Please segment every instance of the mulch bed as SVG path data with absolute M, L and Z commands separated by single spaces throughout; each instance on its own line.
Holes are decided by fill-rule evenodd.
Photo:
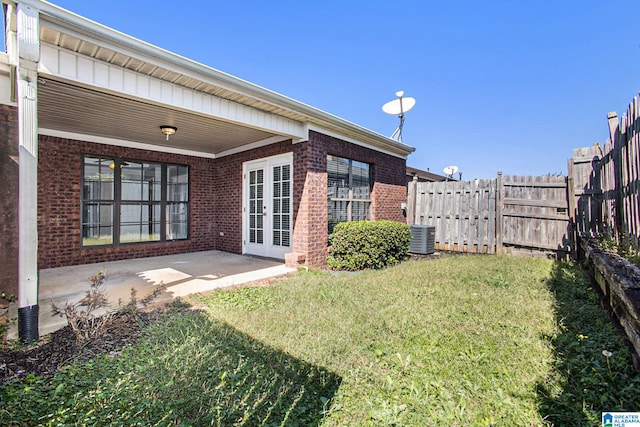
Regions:
M 157 317 L 150 312 L 138 312 L 134 315 L 124 314 L 117 316 L 109 329 L 101 336 L 78 344 L 71 328 L 67 326 L 44 337 L 36 343 L 27 346 L 8 343 L 0 347 L 0 384 L 23 378 L 30 373 L 47 379 L 53 376 L 58 368 L 72 362 L 83 362 L 101 354 L 116 354 L 124 347 L 133 343 L 138 337 L 143 326 Z

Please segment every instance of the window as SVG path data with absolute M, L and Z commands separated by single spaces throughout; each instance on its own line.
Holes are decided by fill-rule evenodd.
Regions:
M 370 164 L 331 155 L 328 155 L 327 161 L 328 183 L 328 205 L 329 233 L 333 232 L 333 227 L 339 222 L 365 220 L 370 219 L 371 194 L 370 187 Z
M 126 243 L 175 240 L 188 238 L 188 166 L 113 158 L 85 156 L 83 162 L 82 221 L 82 246 L 110 245 Z
M 112 159 L 85 157 L 83 167 L 82 217 L 82 229 L 83 245 L 107 245 L 113 243 L 113 230 L 114 184 L 114 170 L 108 166 L 113 163 Z

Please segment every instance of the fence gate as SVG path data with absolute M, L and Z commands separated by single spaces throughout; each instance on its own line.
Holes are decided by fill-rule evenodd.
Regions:
M 502 220 L 501 233 L 502 245 L 509 246 L 569 252 L 573 246 L 572 229 L 569 213 L 567 186 L 567 178 L 563 176 L 499 176 L 498 181 L 501 192 L 498 205 L 499 214 Z

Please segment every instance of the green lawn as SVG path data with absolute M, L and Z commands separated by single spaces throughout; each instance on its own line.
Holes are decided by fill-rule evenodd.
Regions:
M 494 256 L 443 256 L 437 259 L 407 262 L 387 270 L 357 274 L 301 273 L 268 287 L 246 288 L 187 299 L 197 310 L 176 306 L 163 322 L 147 328 L 141 340 L 117 357 L 100 357 L 88 364 L 70 366 L 48 383 L 32 377 L 20 383 L 0 387 L 0 424 L 88 424 L 160 425 L 329 426 L 403 425 L 410 426 L 502 425 L 507 426 L 558 425 L 599 425 L 601 411 L 640 411 L 640 377 L 631 369 L 628 350 L 605 317 L 587 280 L 570 265 L 540 259 Z

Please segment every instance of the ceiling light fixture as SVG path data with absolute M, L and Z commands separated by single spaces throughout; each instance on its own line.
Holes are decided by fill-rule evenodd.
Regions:
M 169 140 L 169 136 L 173 135 L 176 133 L 177 129 L 177 127 L 167 125 L 163 125 L 159 127 L 161 131 L 166 137 L 167 141 Z

